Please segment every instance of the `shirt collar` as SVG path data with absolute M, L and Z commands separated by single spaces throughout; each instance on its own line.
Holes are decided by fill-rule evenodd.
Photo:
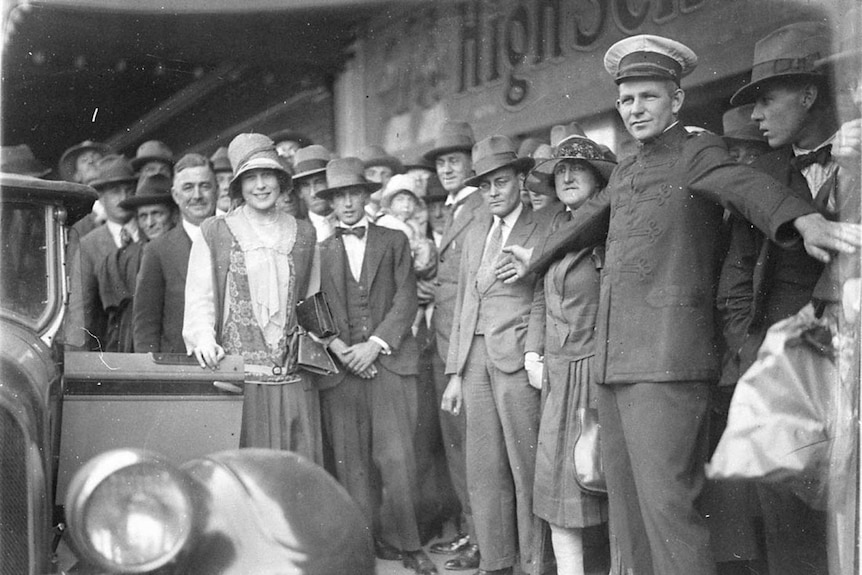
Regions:
M 798 156 L 813 152 L 823 147 L 828 144 L 833 144 L 837 136 L 837 132 L 830 137 L 819 145 L 814 147 L 813 149 L 804 149 L 799 147 L 794 144 L 792 146 L 794 156 Z
M 182 223 L 183 228 L 188 236 L 193 242 L 197 240 L 201 235 L 200 226 L 192 223 L 183 218 Z
M 368 220 L 367 216 L 363 216 L 358 222 L 351 226 L 345 225 L 340 221 L 335 225 L 342 228 L 353 228 L 368 227 L 369 220 Z
M 500 220 L 511 230 L 523 211 L 524 207 L 523 203 L 519 201 L 514 209 L 507 215 L 502 218 L 496 216 L 494 217 L 495 221 L 499 222 Z
M 478 189 L 477 187 L 467 186 L 460 189 L 453 197 L 450 193 L 447 197 L 445 201 L 445 205 L 452 206 L 459 203 L 463 201 Z

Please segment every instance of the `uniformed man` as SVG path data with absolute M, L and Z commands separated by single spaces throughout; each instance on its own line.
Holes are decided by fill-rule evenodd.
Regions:
M 605 54 L 605 66 L 618 85 L 617 109 L 628 131 L 638 141 L 638 153 L 619 162 L 604 191 L 586 203 L 567 226 L 552 234 L 538 252 L 510 247 L 513 257 L 497 266 L 501 278 L 521 277 L 529 271 L 540 271 L 567 252 L 606 236 L 606 266 L 603 270 L 597 328 L 596 375 L 599 386 L 599 414 L 602 425 L 602 455 L 608 484 L 611 543 L 625 573 L 665 575 L 715 574 L 707 526 L 694 505 L 703 488 L 709 382 L 718 379 L 719 363 L 715 343 L 712 293 L 716 282 L 714 252 L 724 206 L 735 210 L 783 247 L 798 243 L 800 234 L 809 253 L 827 261 L 828 250 L 853 251 L 861 243 L 859 226 L 829 223 L 806 202 L 795 197 L 770 176 L 733 162 L 718 135 L 688 133 L 677 118 L 685 96 L 679 81 L 696 66 L 697 57 L 688 47 L 667 38 L 641 34 L 617 42 Z

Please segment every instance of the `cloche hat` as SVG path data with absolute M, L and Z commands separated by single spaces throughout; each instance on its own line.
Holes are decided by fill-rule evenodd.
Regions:
M 286 192 L 291 188 L 292 184 L 291 174 L 285 167 L 276 152 L 274 142 L 268 137 L 262 134 L 252 133 L 244 133 L 236 136 L 231 142 L 228 148 L 228 154 L 234 174 L 229 187 L 231 198 L 241 197 L 241 176 L 248 171 L 256 169 L 266 169 L 275 171 L 281 185 L 281 191 Z

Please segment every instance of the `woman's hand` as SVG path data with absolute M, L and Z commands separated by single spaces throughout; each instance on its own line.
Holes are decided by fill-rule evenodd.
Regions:
M 458 375 L 452 375 L 444 392 L 441 404 L 441 409 L 453 415 L 459 415 L 463 402 L 462 389 L 462 378 Z
M 224 358 L 226 354 L 223 348 L 214 341 L 195 346 L 188 355 L 194 354 L 201 368 L 209 368 L 213 370 L 218 369 L 218 363 Z

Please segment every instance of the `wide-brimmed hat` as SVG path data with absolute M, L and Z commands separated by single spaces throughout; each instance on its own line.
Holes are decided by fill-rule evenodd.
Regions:
M 295 141 L 300 148 L 309 146 L 315 143 L 306 135 L 298 131 L 291 129 L 283 129 L 270 134 L 269 137 L 275 144 L 286 141 Z
M 135 195 L 120 202 L 119 206 L 124 209 L 131 210 L 145 205 L 162 204 L 173 207 L 176 205 L 171 193 L 171 179 L 160 173 L 142 177 L 138 180 Z
M 213 154 L 210 158 L 211 164 L 212 162 L 214 172 L 218 173 L 221 172 L 233 172 L 229 159 L 227 147 L 220 146 Z
M 48 174 L 52 170 L 37 160 L 29 146 L 25 144 L 21 144 L 16 146 L 4 146 L 0 147 L 0 172 L 31 176 L 40 178 Z
M 493 135 L 475 144 L 472 149 L 472 162 L 476 175 L 465 181 L 465 185 L 477 187 L 485 176 L 501 168 L 510 167 L 517 172 L 526 174 L 534 165 L 535 161 L 528 157 L 518 158 L 517 153 L 517 148 L 509 137 L 499 135 Z
M 386 152 L 381 146 L 375 145 L 370 145 L 363 148 L 358 155 L 362 161 L 365 168 L 376 166 L 385 166 L 390 168 L 394 174 L 401 174 L 404 170 L 403 165 L 399 159 Z
M 166 163 L 172 167 L 174 163 L 172 150 L 163 142 L 156 140 L 151 140 L 145 142 L 138 147 L 135 157 L 131 161 L 132 167 L 137 171 L 141 169 L 144 164 L 153 161 L 157 161 Z
M 408 193 L 418 200 L 418 195 L 416 189 L 416 180 L 411 176 L 404 174 L 396 174 L 387 182 L 382 191 L 380 202 L 383 208 L 388 208 L 392 200 L 397 194 L 405 192 Z
M 105 144 L 88 140 L 86 140 L 67 149 L 60 158 L 58 168 L 61 178 L 67 181 L 72 181 L 76 170 L 76 161 L 79 155 L 84 152 L 89 150 L 93 150 L 98 152 L 105 156 L 113 153 L 110 147 Z
M 364 176 L 364 166 L 361 159 L 354 157 L 332 159 L 326 167 L 327 188 L 316 192 L 316 196 L 323 199 L 328 199 L 337 191 L 348 188 L 360 188 L 370 193 L 380 189 L 381 184 L 367 181 Z
M 424 154 L 423 157 L 430 162 L 435 162 L 438 156 L 449 153 L 458 151 L 470 154 L 475 143 L 475 139 L 472 127 L 467 122 L 445 122 L 442 126 L 439 134 L 434 143 L 433 148 Z
M 276 151 L 274 142 L 266 135 L 254 133 L 244 133 L 236 136 L 229 145 L 228 154 L 234 174 L 229 186 L 230 196 L 235 199 L 241 196 L 241 178 L 244 173 L 256 169 L 266 169 L 275 171 L 281 185 L 281 191 L 286 192 L 292 187 L 292 178 L 290 173 L 282 162 Z
M 294 165 L 295 173 L 293 177 L 296 180 L 325 172 L 327 163 L 332 159 L 332 155 L 323 145 L 312 145 L 300 149 L 295 153 L 294 160 Z
M 612 45 L 604 55 L 604 68 L 614 79 L 617 84 L 634 79 L 662 79 L 673 80 L 678 86 L 682 78 L 691 73 L 697 65 L 697 56 L 691 49 L 679 42 L 655 35 L 642 34 L 623 39 Z
M 830 55 L 831 51 L 829 28 L 825 24 L 811 21 L 794 23 L 778 29 L 755 43 L 753 63 L 750 82 L 738 90 L 731 98 L 731 104 L 737 106 L 755 101 L 759 91 L 766 81 L 778 78 L 826 79 L 826 69 L 814 65 L 820 60 Z
M 553 183 L 553 175 L 556 165 L 562 160 L 582 161 L 593 167 L 606 184 L 616 164 L 616 159 L 598 144 L 589 138 L 573 135 L 559 143 L 554 150 L 552 158 L 540 162 L 531 174 L 536 176 L 536 179 L 545 181 L 548 186 L 538 186 L 534 191 L 548 195 L 555 193 L 555 187 Z
M 131 182 L 137 182 L 138 176 L 132 167 L 131 163 L 125 156 L 116 154 L 109 154 L 100 159 L 96 165 L 97 177 L 88 184 L 99 191 L 103 188 L 112 184 Z
M 726 140 L 736 140 L 740 141 L 766 143 L 767 139 L 760 130 L 756 122 L 751 119 L 754 106 L 753 103 L 733 108 L 724 113 L 722 120 L 723 130 L 722 137 Z

